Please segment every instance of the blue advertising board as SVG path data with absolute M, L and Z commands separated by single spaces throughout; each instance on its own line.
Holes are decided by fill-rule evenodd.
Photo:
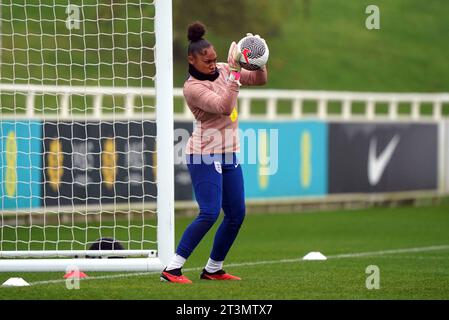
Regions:
M 32 208 L 41 206 L 42 181 L 42 126 L 40 122 L 26 120 L 20 121 L 12 121 L 0 121 L 0 128 L 0 209 L 7 209 Z
M 245 195 L 247 199 L 256 198 L 323 196 L 327 193 L 327 123 L 315 121 L 298 121 L 284 122 L 240 121 L 240 136 L 241 150 L 239 157 L 245 179 Z

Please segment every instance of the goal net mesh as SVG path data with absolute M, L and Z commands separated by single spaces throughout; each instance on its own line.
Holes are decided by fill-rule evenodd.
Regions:
M 152 250 L 157 247 L 156 212 L 156 134 L 154 86 L 155 74 L 154 2 L 133 0 L 68 1 L 56 0 L 1 0 L 0 6 L 0 251 L 30 251 L 87 250 L 99 238 L 111 238 L 120 242 L 126 250 Z

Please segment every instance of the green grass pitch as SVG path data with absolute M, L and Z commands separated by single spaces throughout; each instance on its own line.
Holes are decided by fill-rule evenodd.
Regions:
M 89 278 L 81 281 L 79 290 L 67 290 L 62 273 L 0 273 L 0 284 L 11 277 L 21 277 L 30 283 L 31 287 L 0 287 L 0 299 L 162 299 L 167 300 L 214 299 L 260 299 L 287 300 L 310 299 L 449 299 L 449 203 L 436 206 L 388 208 L 377 208 L 353 211 L 342 210 L 333 212 L 266 214 L 248 214 L 238 238 L 225 263 L 226 270 L 243 278 L 241 282 L 224 282 L 199 280 L 199 273 L 207 259 L 216 227 L 209 233 L 185 265 L 185 274 L 195 282 L 191 285 L 160 283 L 158 273 L 143 274 L 103 273 L 88 272 Z M 366 272 L 368 265 L 379 267 L 379 289 L 366 289 L 366 281 L 371 274 Z M 319 251 L 329 258 L 325 261 L 302 261 L 302 257 L 310 251 Z M 186 226 L 193 218 L 176 218 L 176 239 L 178 240 Z

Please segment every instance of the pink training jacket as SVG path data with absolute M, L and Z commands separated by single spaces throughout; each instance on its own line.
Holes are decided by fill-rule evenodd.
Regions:
M 218 154 L 234 152 L 239 152 L 240 148 L 238 132 L 238 120 L 237 99 L 239 91 L 239 85 L 234 81 L 228 81 L 229 71 L 228 63 L 220 63 L 216 65 L 221 75 L 215 81 L 199 80 L 191 76 L 187 80 L 184 85 L 183 91 L 186 101 L 196 120 L 195 128 L 187 144 L 186 154 Z M 259 71 L 250 71 L 242 69 L 240 81 L 242 85 L 262 85 L 266 83 L 267 77 L 266 67 Z

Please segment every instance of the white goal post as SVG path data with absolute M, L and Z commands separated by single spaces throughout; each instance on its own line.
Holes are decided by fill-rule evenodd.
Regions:
M 49 6 L 45 1 L 29 0 L 21 4 L 10 1 L 0 1 L 0 42 L 4 45 L 0 50 L 0 230 L 0 272 L 54 272 L 77 268 L 81 271 L 161 271 L 174 254 L 174 198 L 172 0 L 136 1 L 120 2 L 115 9 L 103 1 L 79 1 L 80 5 L 67 5 L 67 1 L 50 1 L 56 6 Z M 121 242 L 124 247 L 94 250 L 88 247 L 101 240 L 112 239 Z M 38 11 L 38 16 L 30 16 L 31 10 Z M 48 132 L 54 133 L 57 138 L 47 136 Z M 69 189 L 70 197 L 66 194 L 63 188 Z M 78 48 L 71 40 L 80 43 Z

